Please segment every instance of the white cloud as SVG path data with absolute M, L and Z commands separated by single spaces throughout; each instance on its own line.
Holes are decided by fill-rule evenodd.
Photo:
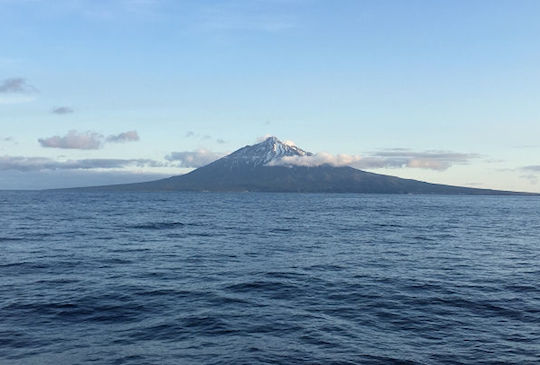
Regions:
M 33 171 L 56 170 L 69 170 L 110 169 L 116 169 L 128 167 L 162 167 L 166 164 L 158 161 L 147 159 L 92 159 L 70 160 L 60 161 L 48 158 L 40 157 L 6 156 L 0 156 L 0 171 L 14 170 L 19 171 Z
M 112 135 L 108 136 L 106 140 L 107 142 L 120 143 L 134 141 L 139 141 L 139 136 L 137 132 L 138 131 L 133 130 L 121 133 L 117 135 Z
M 104 136 L 98 133 L 90 131 L 82 132 L 78 132 L 75 130 L 71 130 L 64 136 L 53 136 L 48 138 L 38 139 L 38 141 L 42 147 L 52 148 L 73 149 L 98 149 L 102 147 Z
M 203 166 L 208 164 L 222 157 L 224 155 L 219 153 L 214 152 L 204 149 L 200 149 L 195 151 L 191 151 L 173 152 L 166 156 L 166 160 L 171 161 L 177 162 L 179 167 L 190 168 L 195 168 Z
M 303 166 L 312 167 L 327 164 L 334 166 L 341 166 L 350 165 L 361 160 L 361 156 L 342 154 L 334 155 L 324 152 L 322 152 L 317 154 L 301 156 L 286 156 L 281 159 L 277 161 L 272 161 L 269 165 L 273 166 L 282 165 L 288 165 Z
M 379 152 L 366 156 L 343 154 L 336 155 L 324 152 L 315 154 L 310 156 L 287 156 L 278 161 L 273 162 L 272 165 L 318 166 L 327 164 L 334 166 L 350 166 L 362 169 L 393 168 L 418 168 L 442 171 L 447 169 L 454 164 L 466 164 L 471 159 L 479 156 L 475 154 L 470 154 L 436 151 L 418 152 L 414 152 L 404 149 L 395 149 L 393 150 Z
M 111 135 L 106 138 L 102 134 L 92 131 L 79 132 L 75 130 L 71 130 L 64 136 L 58 136 L 58 135 L 47 138 L 40 138 L 38 141 L 42 147 L 68 149 L 78 149 L 89 150 L 102 148 L 105 143 L 118 143 L 138 141 L 139 137 L 136 130 L 124 132 L 116 135 Z

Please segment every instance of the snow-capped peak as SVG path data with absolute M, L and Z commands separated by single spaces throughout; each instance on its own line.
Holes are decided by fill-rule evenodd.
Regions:
M 312 154 L 301 149 L 291 143 L 286 144 L 282 142 L 277 138 L 272 136 L 257 144 L 244 147 L 229 155 L 224 158 L 227 162 L 236 165 L 264 166 L 271 162 L 275 162 L 286 156 L 310 156 Z

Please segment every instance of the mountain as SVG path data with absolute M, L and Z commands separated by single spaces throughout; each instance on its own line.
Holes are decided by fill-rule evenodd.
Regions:
M 260 143 L 242 148 L 207 165 L 194 170 L 187 174 L 149 182 L 81 188 L 73 188 L 77 190 L 137 191 L 199 191 L 240 192 L 246 191 L 267 192 L 352 193 L 422 194 L 517 195 L 526 195 L 526 193 L 471 188 L 430 183 L 367 172 L 346 166 L 340 167 L 325 165 L 310 167 L 283 164 L 283 157 L 298 157 L 313 155 L 297 147 L 281 142 L 275 137 L 270 137 Z
M 233 168 L 238 168 L 242 167 L 247 168 L 253 168 L 267 165 L 272 162 L 278 161 L 284 157 L 303 156 L 312 156 L 312 153 L 303 150 L 295 146 L 283 143 L 275 137 L 269 137 L 262 142 L 251 146 L 246 146 L 220 159 L 209 165 Z

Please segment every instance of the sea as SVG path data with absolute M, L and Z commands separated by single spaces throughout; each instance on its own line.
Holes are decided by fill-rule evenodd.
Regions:
M 0 192 L 0 364 L 465 364 L 540 364 L 540 196 L 481 196 L 152 192 L 5 192 Z

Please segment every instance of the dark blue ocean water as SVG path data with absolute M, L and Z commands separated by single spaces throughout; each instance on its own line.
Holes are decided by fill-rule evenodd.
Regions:
M 126 193 L 0 192 L 0 364 L 245 364 L 470 363 L 540 363 L 540 197 L 345 195 L 291 194 Z

